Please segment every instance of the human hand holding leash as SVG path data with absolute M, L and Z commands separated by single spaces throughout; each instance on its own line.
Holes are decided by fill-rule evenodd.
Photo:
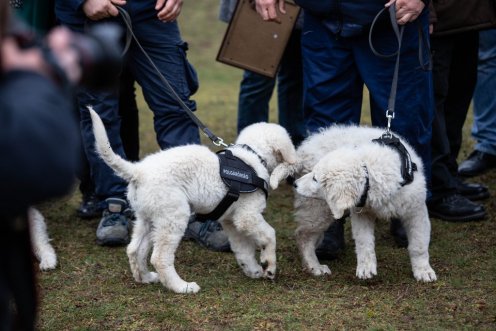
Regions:
M 183 0 L 157 0 L 155 8 L 158 12 L 158 17 L 161 21 L 166 22 L 171 22 L 175 20 L 179 15 L 181 11 L 183 3 Z
M 116 16 L 120 14 L 115 6 L 122 6 L 126 4 L 126 0 L 86 0 L 83 5 L 82 9 L 85 14 L 89 19 L 94 20 L 100 20 L 112 16 Z
M 421 13 L 425 6 L 424 2 L 420 0 L 391 0 L 385 4 L 385 7 L 389 7 L 396 2 L 396 17 L 398 25 L 403 25 L 407 23 L 415 20 Z

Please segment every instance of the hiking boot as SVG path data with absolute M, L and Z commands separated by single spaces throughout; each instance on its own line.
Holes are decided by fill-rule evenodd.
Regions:
M 105 208 L 105 202 L 98 199 L 95 194 L 87 194 L 89 195 L 84 195 L 80 206 L 76 209 L 76 213 L 78 217 L 84 219 L 88 219 L 95 218 L 102 215 L 102 213 Z
M 220 252 L 230 252 L 231 250 L 229 241 L 227 235 L 218 221 L 214 220 L 199 221 L 193 216 L 190 220 L 183 239 L 188 240 L 193 240 L 202 246 L 210 250 Z
M 97 240 L 97 244 L 103 246 L 117 246 L 129 244 L 129 232 L 130 222 L 128 216 L 126 216 L 125 211 L 129 208 L 126 200 L 118 198 L 109 198 L 105 200 L 107 207 L 103 212 L 103 216 L 99 224 L 96 232 Z
M 328 260 L 332 260 L 337 258 L 342 252 L 345 248 L 344 232 L 344 228 L 345 218 L 341 218 L 341 219 L 334 221 L 324 233 L 324 237 L 321 243 L 317 247 L 315 251 L 316 254 L 319 259 Z
M 403 248 L 408 247 L 408 239 L 405 228 L 403 226 L 400 219 L 393 218 L 390 222 L 390 232 L 398 246 Z

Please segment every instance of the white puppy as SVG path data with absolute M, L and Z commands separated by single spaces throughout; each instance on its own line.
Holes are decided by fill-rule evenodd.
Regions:
M 437 278 L 429 263 L 428 247 L 430 239 L 430 223 L 425 203 L 426 189 L 422 161 L 410 145 L 401 140 L 419 170 L 414 173 L 414 181 L 402 187 L 401 164 L 399 153 L 393 149 L 370 141 L 381 136 L 384 131 L 374 128 L 347 126 L 333 126 L 308 138 L 297 150 L 297 162 L 293 165 L 282 164 L 275 169 L 271 178 L 271 187 L 276 188 L 280 180 L 288 175 L 303 176 L 296 181 L 295 208 L 295 219 L 298 223 L 296 238 L 305 269 L 314 275 L 322 275 L 332 273 L 327 265 L 321 265 L 315 253 L 315 249 L 331 222 L 342 217 L 346 211 L 350 210 L 353 237 L 356 243 L 357 263 L 357 276 L 362 279 L 370 278 L 377 274 L 374 240 L 374 223 L 376 218 L 384 219 L 399 218 L 406 229 L 409 243 L 408 247 L 415 279 L 422 281 L 433 281 Z M 365 203 L 364 208 L 355 208 L 361 202 Z
M 127 196 L 136 216 L 131 242 L 127 249 L 131 270 L 136 281 L 146 283 L 161 281 L 164 286 L 177 293 L 197 293 L 201 288 L 194 282 L 185 282 L 177 273 L 174 266 L 175 252 L 183 236 L 192 213 L 206 214 L 212 211 L 224 197 L 228 190 L 221 178 L 218 157 L 206 147 L 198 145 L 190 145 L 172 148 L 148 156 L 138 163 L 132 163 L 124 160 L 112 151 L 101 119 L 94 111 L 90 110 L 93 123 L 97 150 L 105 162 L 121 177 L 129 182 Z M 246 275 L 253 278 L 274 278 L 276 270 L 276 239 L 274 229 L 264 220 L 262 213 L 266 206 L 266 195 L 259 189 L 254 192 L 241 194 L 238 200 L 231 205 L 219 220 L 225 230 L 238 263 Z M 228 147 L 231 152 L 252 167 L 260 178 L 267 181 L 272 170 L 281 162 L 294 163 L 296 159 L 295 149 L 286 130 L 279 125 L 266 123 L 258 123 L 245 128 L 240 134 L 234 146 Z M 151 262 L 157 273 L 148 271 L 146 258 L 152 245 Z M 261 250 L 259 263 L 255 256 L 257 248 Z M 250 145 L 251 151 L 240 144 Z
M 43 215 L 36 209 L 31 207 L 28 211 L 28 218 L 30 230 L 31 240 L 33 252 L 39 262 L 39 268 L 43 271 L 56 268 L 57 260 L 56 254 L 53 248 L 49 242 L 50 241 L 48 237 L 47 228 Z

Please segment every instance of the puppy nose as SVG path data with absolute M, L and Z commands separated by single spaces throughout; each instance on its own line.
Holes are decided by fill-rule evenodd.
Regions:
M 293 187 L 296 189 L 298 185 L 297 186 L 296 180 L 293 184 Z

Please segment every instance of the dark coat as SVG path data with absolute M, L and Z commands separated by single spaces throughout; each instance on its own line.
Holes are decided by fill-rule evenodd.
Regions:
M 32 72 L 18 71 L 13 71 L 0 76 L 0 220 L 20 215 L 27 207 L 67 193 L 72 188 L 79 159 L 79 130 L 73 117 L 74 113 L 72 99 L 45 77 Z
M 430 21 L 434 26 L 433 36 L 441 36 L 463 32 L 486 29 L 496 26 L 496 0 L 467 0 L 463 1 L 457 0 L 432 0 L 430 8 Z

